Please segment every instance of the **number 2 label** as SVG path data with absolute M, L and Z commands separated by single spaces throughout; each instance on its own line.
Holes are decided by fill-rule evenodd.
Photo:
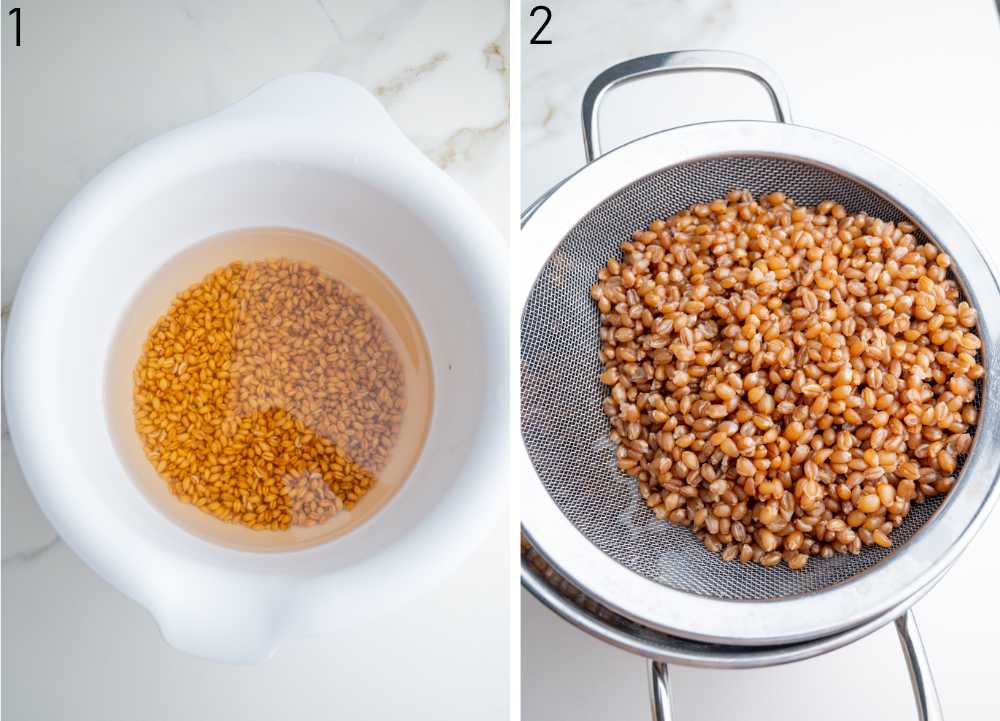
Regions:
M 529 44 L 552 44 L 552 40 L 540 39 L 541 34 L 545 29 L 551 20 L 552 16 L 552 12 L 550 8 L 544 5 L 538 5 L 533 8 L 528 16 L 532 17 L 535 16 L 536 12 L 540 12 L 544 14 L 544 20 L 531 39 Z

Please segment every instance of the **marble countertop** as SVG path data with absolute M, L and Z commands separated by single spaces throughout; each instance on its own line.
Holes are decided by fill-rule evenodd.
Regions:
M 64 1 L 22 4 L 22 47 L 3 43 L 3 240 L 2 295 L 4 325 L 24 267 L 41 236 L 64 204 L 106 164 L 132 147 L 164 131 L 215 112 L 274 77 L 309 69 L 352 77 L 376 94 L 405 133 L 479 203 L 493 222 L 506 233 L 508 213 L 508 161 L 507 4 L 499 0 L 481 2 L 382 0 L 219 3 L 198 1 L 81 3 Z M 376 623 L 362 624 L 340 635 L 285 643 L 273 658 L 255 667 L 229 667 L 188 657 L 165 645 L 150 615 L 98 578 L 56 536 L 25 485 L 4 424 L 2 444 L 3 647 L 2 716 L 11 719 L 131 720 L 318 718 L 453 718 L 473 712 L 480 718 L 508 718 L 508 533 L 504 519 L 452 580 Z M 10 6 L 3 2 L 4 33 Z
M 988 87 L 1000 74 L 1000 23 L 992 0 L 963 0 L 951 3 L 922 0 L 844 0 L 836 4 L 778 0 L 770 2 L 665 0 L 661 1 L 548 0 L 553 16 L 544 34 L 553 45 L 527 45 L 541 19 L 527 15 L 536 2 L 522 3 L 522 208 L 583 164 L 579 106 L 586 85 L 604 68 L 630 57 L 668 50 L 714 48 L 746 52 L 765 60 L 785 82 L 795 122 L 854 139 L 897 161 L 926 182 L 971 226 L 996 269 L 1000 251 L 996 222 L 995 169 L 1000 161 L 997 137 L 1000 94 Z M 781 721 L 801 718 L 805 707 L 811 721 L 916 718 L 906 671 L 892 628 L 885 628 L 852 646 L 802 663 L 762 670 L 722 671 L 681 668 L 673 669 L 674 713 L 681 721 L 714 721 L 736 718 Z M 1000 717 L 1000 702 L 994 690 L 1000 630 L 995 608 L 1000 585 L 1000 514 L 995 512 L 957 564 L 915 609 L 947 718 L 973 721 Z M 522 596 L 522 718 L 526 721 L 569 718 L 579 721 L 649 718 L 643 661 L 579 633 L 524 592 Z M 609 147 L 667 127 L 715 119 L 770 118 L 770 104 L 760 88 L 745 78 L 694 73 L 629 84 L 608 94 L 602 115 L 602 138 Z

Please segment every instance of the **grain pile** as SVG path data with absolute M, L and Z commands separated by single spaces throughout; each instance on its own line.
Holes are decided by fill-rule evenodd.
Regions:
M 284 259 L 225 265 L 180 294 L 150 331 L 134 373 L 134 416 L 146 455 L 177 498 L 221 519 L 259 529 L 282 530 L 294 525 L 310 526 L 322 522 L 343 508 L 351 508 L 369 490 L 386 463 L 400 429 L 405 403 L 402 365 L 377 316 L 363 298 L 310 265 Z
M 949 274 L 950 258 L 930 244 L 917 244 L 910 223 L 895 224 L 848 210 L 831 201 L 804 208 L 777 191 L 755 200 L 748 192 L 738 191 L 651 224 L 622 245 L 622 258 L 609 261 L 590 292 L 601 314 L 603 381 L 611 390 L 602 407 L 610 420 L 618 467 L 637 479 L 641 495 L 657 517 L 691 527 L 709 549 L 726 559 L 803 569 L 810 557 L 859 552 L 865 545 L 892 546 L 891 534 L 916 502 L 950 491 L 961 456 L 971 448 L 977 382 L 984 371 L 977 358 L 976 315 Z

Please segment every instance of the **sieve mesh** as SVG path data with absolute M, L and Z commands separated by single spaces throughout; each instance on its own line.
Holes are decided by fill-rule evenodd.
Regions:
M 725 561 L 707 550 L 688 528 L 657 519 L 639 496 L 636 481 L 616 468 L 608 421 L 600 409 L 608 390 L 600 381 L 599 314 L 589 295 L 598 270 L 610 258 L 620 256 L 619 244 L 656 217 L 665 218 L 693 204 L 724 196 L 730 189 L 747 189 L 755 195 L 780 189 L 800 204 L 815 204 L 826 199 L 836 200 L 851 212 L 861 211 L 891 222 L 907 219 L 897 207 L 851 178 L 792 159 L 749 155 L 739 155 L 704 159 L 662 169 L 628 185 L 595 207 L 567 234 L 542 269 L 528 297 L 521 321 L 521 430 L 527 452 L 545 489 L 570 522 L 595 546 L 623 566 L 644 577 L 682 591 L 729 600 L 761 600 L 819 592 L 874 567 L 911 538 L 943 503 L 941 497 L 913 506 L 903 524 L 892 532 L 893 549 L 868 546 L 858 556 L 839 555 L 829 559 L 814 558 L 803 571 Z M 920 243 L 929 240 L 918 231 L 915 235 Z

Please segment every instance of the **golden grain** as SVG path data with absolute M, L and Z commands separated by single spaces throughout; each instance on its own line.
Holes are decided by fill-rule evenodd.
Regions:
M 134 419 L 147 457 L 178 499 L 224 521 L 239 523 L 261 531 L 320 524 L 344 508 L 351 509 L 375 483 L 398 436 L 405 406 L 403 368 L 376 314 L 361 297 L 311 265 L 282 259 L 247 263 L 236 262 L 218 269 L 176 296 L 167 313 L 151 328 L 134 372 Z
M 892 224 L 860 213 L 851 214 L 831 200 L 806 208 L 778 191 L 755 199 L 743 190 L 654 222 L 621 245 L 622 255 L 602 268 L 590 293 L 601 314 L 601 354 L 610 395 L 604 404 L 620 468 L 666 500 L 653 509 L 657 517 L 690 526 L 706 547 L 728 559 L 803 569 L 809 557 L 859 552 L 866 545 L 892 546 L 889 534 L 910 511 L 910 505 L 949 491 L 962 458 L 971 448 L 977 382 L 985 372 L 977 357 L 983 343 L 975 333 L 976 315 L 949 274 L 950 259 L 930 244 L 919 244 L 909 223 Z

